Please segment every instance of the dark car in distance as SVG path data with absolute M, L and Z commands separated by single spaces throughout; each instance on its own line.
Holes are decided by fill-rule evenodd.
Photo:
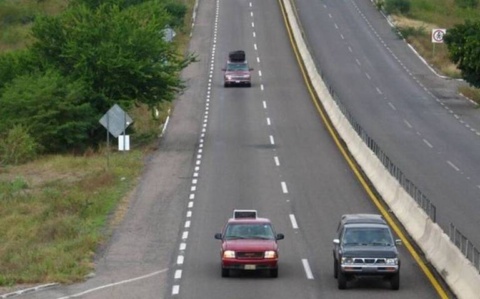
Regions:
M 222 277 L 226 277 L 230 276 L 230 270 L 244 270 L 248 271 L 265 270 L 269 271 L 270 276 L 275 278 L 278 277 L 278 265 L 279 251 L 277 241 L 283 239 L 285 235 L 276 233 L 270 219 L 257 217 L 257 210 L 234 210 L 233 217 L 229 219 L 223 229 L 222 233 L 215 234 L 215 239 L 221 240 L 220 256 L 221 258 L 221 271 Z
M 237 51 L 233 51 L 229 53 L 228 59 L 224 68 L 221 69 L 224 71 L 224 87 L 228 87 L 230 86 L 237 85 L 251 87 L 251 72 L 254 68 L 249 67 L 246 57 L 245 53 L 242 49 Z
M 387 223 L 381 215 L 373 214 L 347 214 L 342 216 L 337 229 L 337 235 L 333 242 L 334 246 L 333 251 L 334 264 L 333 265 L 334 277 L 337 278 L 338 288 L 344 290 L 347 286 L 347 282 L 355 278 L 366 276 L 377 276 L 389 281 L 392 290 L 398 290 L 400 285 L 400 260 L 398 251 L 396 245 L 401 245 L 401 240 L 394 240 L 392 233 Z

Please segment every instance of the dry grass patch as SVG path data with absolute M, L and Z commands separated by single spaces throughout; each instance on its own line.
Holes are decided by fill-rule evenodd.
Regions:
M 478 104 L 480 104 L 480 89 L 465 85 L 466 86 L 459 87 L 459 92 L 466 97 L 470 99 Z
M 0 202 L 0 285 L 11 285 L 20 283 L 71 282 L 82 280 L 93 269 L 92 258 L 97 248 L 108 236 L 108 224 L 119 202 L 124 201 L 135 185 L 143 167 L 143 152 L 138 150 L 125 153 L 110 153 L 110 167 L 106 167 L 106 157 L 102 155 L 91 155 L 87 157 L 50 156 L 25 165 L 3 169 L 0 175 L 0 191 L 2 195 Z
M 436 24 L 423 22 L 424 21 L 414 20 L 404 16 L 392 16 L 392 19 L 395 25 L 409 44 L 411 44 L 422 57 L 438 72 L 444 75 L 454 78 L 461 78 L 461 73 L 454 63 L 450 61 L 448 50 L 445 44 L 435 44 L 431 42 L 431 35 L 432 29 L 438 28 L 442 27 Z

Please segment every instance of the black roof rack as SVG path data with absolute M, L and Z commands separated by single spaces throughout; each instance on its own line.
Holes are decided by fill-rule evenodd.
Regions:
M 229 60 L 232 62 L 244 62 L 246 59 L 245 51 L 241 50 L 236 50 L 238 51 L 233 51 L 229 52 Z
M 243 210 L 235 209 L 233 213 L 233 218 L 236 219 L 244 219 L 246 218 L 253 219 L 251 218 L 256 219 L 257 217 L 257 211 L 255 210 Z

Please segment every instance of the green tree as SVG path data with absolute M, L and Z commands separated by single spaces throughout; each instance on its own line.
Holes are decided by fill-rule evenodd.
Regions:
M 0 132 L 8 132 L 10 128 L 18 126 L 28 129 L 31 137 L 47 152 L 63 152 L 75 148 L 80 148 L 88 144 L 89 132 L 98 121 L 96 112 L 86 100 L 87 89 L 83 81 L 75 81 L 53 70 L 42 73 L 34 73 L 18 77 L 4 87 L 3 93 L 0 99 Z
M 459 24 L 448 30 L 444 37 L 444 41 L 447 46 L 451 60 L 456 63 L 459 69 L 461 70 L 463 79 L 474 87 L 480 88 L 480 21 L 467 21 L 463 24 Z
M 182 28 L 183 26 L 184 19 L 187 12 L 187 8 L 185 4 L 182 3 L 175 0 L 173 0 L 165 2 L 165 8 L 168 13 L 171 17 L 169 21 L 169 26 L 173 28 Z
M 38 70 L 38 62 L 37 60 L 28 49 L 24 50 L 19 50 L 10 52 L 0 55 L 0 89 L 15 78 L 19 76 L 27 74 L 35 70 Z
M 33 35 L 37 40 L 32 49 L 40 57 L 63 74 L 85 82 L 91 87 L 91 105 L 104 114 L 115 103 L 120 103 L 125 109 L 136 103 L 144 103 L 152 110 L 164 101 L 172 101 L 178 92 L 184 88 L 179 72 L 195 59 L 190 55 L 186 57 L 178 54 L 174 45 L 163 40 L 160 32 L 168 23 L 168 14 L 159 1 L 148 1 L 122 10 L 117 5 L 105 4 L 93 10 L 84 5 L 74 6 L 58 17 L 44 17 L 36 21 L 33 29 Z
M 65 151 L 94 145 L 104 140 L 104 131 L 97 121 L 115 102 L 127 110 L 133 105 L 145 103 L 152 111 L 164 102 L 172 101 L 185 86 L 180 77 L 180 71 L 195 60 L 194 56 L 179 54 L 175 44 L 164 41 L 162 31 L 175 18 L 183 18 L 184 12 L 180 6 L 168 6 L 169 1 L 155 0 L 109 0 L 105 1 L 87 0 L 75 0 L 65 13 L 55 17 L 45 16 L 37 18 L 32 28 L 32 35 L 35 41 L 27 50 L 0 55 L 0 133 L 16 125 L 24 126 L 45 152 Z

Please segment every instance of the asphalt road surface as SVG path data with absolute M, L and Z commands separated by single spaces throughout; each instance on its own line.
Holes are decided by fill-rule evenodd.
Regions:
M 183 73 L 189 87 L 176 103 L 165 135 L 160 141 L 158 150 L 149 160 L 138 187 L 134 193 L 124 221 L 115 231 L 110 241 L 97 256 L 95 274 L 83 283 L 67 286 L 56 286 L 18 296 L 18 298 L 121 298 L 199 298 L 358 298 L 439 298 L 438 294 L 408 252 L 402 247 L 401 287 L 399 291 L 390 290 L 388 283 L 374 279 L 366 279 L 353 283 L 347 291 L 340 291 L 333 276 L 332 241 L 339 218 L 344 213 L 378 213 L 328 133 L 308 93 L 292 48 L 279 5 L 276 0 L 223 0 L 200 2 L 190 49 L 199 55 L 199 60 Z M 279 278 L 273 279 L 261 273 L 239 273 L 230 278 L 220 278 L 220 243 L 214 237 L 235 209 L 257 209 L 260 215 L 271 219 L 277 231 L 285 234 L 285 240 L 280 241 L 280 261 Z M 254 70 L 252 88 L 224 88 L 221 69 L 229 51 L 244 49 Z
M 414 53 L 407 43 L 396 35 L 385 19 L 369 0 L 322 1 L 312 0 L 295 0 L 296 8 L 312 53 L 330 86 L 356 120 L 400 169 L 431 201 L 436 207 L 438 225 L 448 234 L 450 223 L 455 224 L 460 231 L 470 239 L 476 247 L 480 249 L 480 236 L 478 229 L 480 222 L 480 167 L 480 118 L 477 106 L 458 94 L 457 89 L 459 81 L 440 78 Z

